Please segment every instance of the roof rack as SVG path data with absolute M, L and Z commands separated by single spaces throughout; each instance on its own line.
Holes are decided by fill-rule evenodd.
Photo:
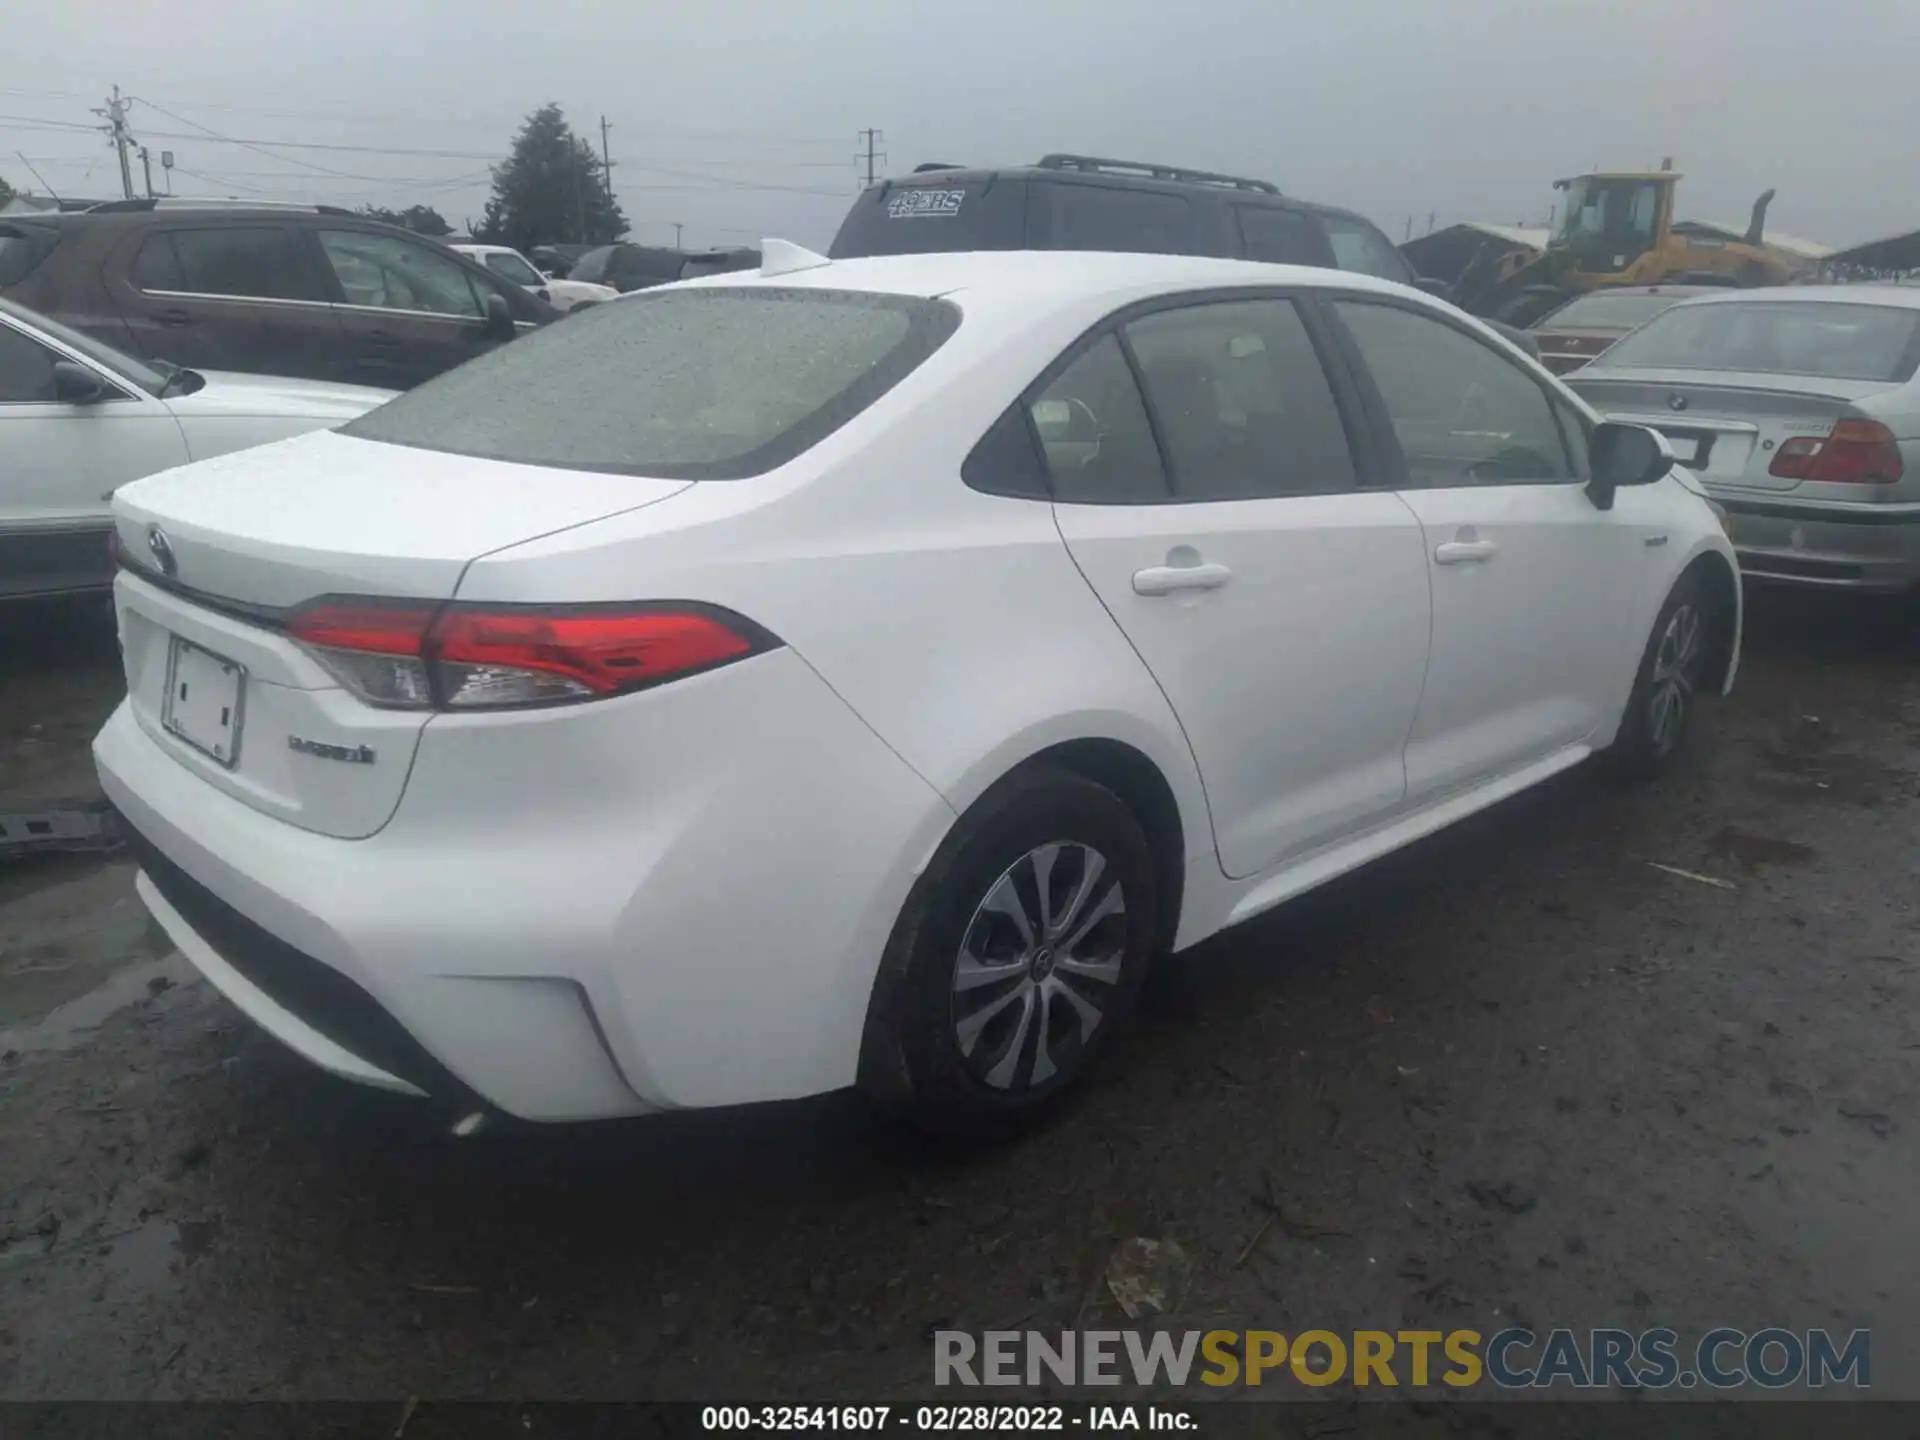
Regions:
M 1038 162 L 1039 168 L 1137 175 L 1176 182 L 1211 184 L 1277 195 L 1281 193 L 1276 185 L 1267 181 L 1142 162 L 1112 159 L 1065 153 L 1049 153 Z
M 181 196 L 167 197 L 163 196 L 106 201 L 88 207 L 87 213 L 102 214 L 158 211 L 163 210 L 271 210 L 343 215 L 356 213 L 339 206 L 301 202 L 241 199 L 229 197 L 200 198 Z

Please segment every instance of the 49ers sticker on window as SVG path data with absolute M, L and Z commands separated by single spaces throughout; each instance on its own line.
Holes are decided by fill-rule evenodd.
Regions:
M 890 219 L 937 218 L 949 218 L 959 213 L 966 194 L 964 189 L 938 189 L 917 188 L 901 190 L 889 198 L 887 212 Z

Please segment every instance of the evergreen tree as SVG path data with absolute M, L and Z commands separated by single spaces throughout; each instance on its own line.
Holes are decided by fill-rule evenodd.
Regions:
M 599 244 L 618 240 L 629 227 L 608 187 L 600 160 L 588 143 L 573 133 L 557 104 L 547 104 L 531 114 L 514 142 L 509 160 L 493 169 L 493 192 L 474 238 L 513 247 L 525 253 L 536 245 L 562 243 Z

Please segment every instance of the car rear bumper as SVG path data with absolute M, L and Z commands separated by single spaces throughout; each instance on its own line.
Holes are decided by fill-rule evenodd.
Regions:
M 369 839 L 343 840 L 300 829 L 213 788 L 167 753 L 122 705 L 94 742 L 102 786 L 133 832 L 143 899 L 189 960 L 258 1024 L 319 1066 L 358 1082 L 485 1105 L 527 1120 L 563 1121 L 800 1096 L 852 1084 L 877 959 L 918 867 L 952 821 L 952 811 L 790 651 L 778 651 L 658 690 L 569 710 L 439 718 L 429 723 L 395 819 Z M 525 754 L 541 724 L 539 764 Z
M 109 546 L 110 524 L 103 519 L 46 526 L 25 526 L 0 532 L 0 600 L 82 593 L 111 589 L 115 572 Z
M 1729 531 L 1745 579 L 1810 587 L 1899 593 L 1920 584 L 1920 506 L 1842 506 L 1777 503 L 1719 495 L 1713 497 L 1729 513 Z

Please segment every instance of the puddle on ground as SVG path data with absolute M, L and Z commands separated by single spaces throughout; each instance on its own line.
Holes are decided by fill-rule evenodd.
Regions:
M 211 1250 L 220 1232 L 219 1219 L 172 1222 L 154 1217 L 127 1231 L 96 1239 L 69 1227 L 47 1226 L 0 1235 L 0 1276 L 14 1263 L 31 1261 L 51 1254 L 82 1255 L 121 1290 L 147 1290 L 167 1285 Z
M 1753 834 L 1727 827 L 1722 829 L 1708 841 L 1708 856 L 1736 861 L 1746 873 L 1753 874 L 1761 865 L 1795 865 L 1808 863 L 1817 857 L 1817 852 L 1810 846 L 1766 836 Z
M 161 978 L 174 985 L 183 984 L 196 976 L 190 964 L 181 955 L 173 954 L 160 959 L 141 962 L 123 968 L 95 989 L 56 1008 L 34 1023 L 0 1031 L 0 1053 L 66 1052 L 84 1043 L 89 1033 L 114 1015 L 152 994 L 150 983 Z
M 1830 752 L 1811 754 L 1782 747 L 1763 749 L 1760 759 L 1775 774 L 1754 778 L 1753 785 L 1764 793 L 1788 800 L 1822 800 L 1874 808 L 1889 800 L 1904 799 L 1915 794 L 1915 773 L 1876 761 L 1856 752 Z

